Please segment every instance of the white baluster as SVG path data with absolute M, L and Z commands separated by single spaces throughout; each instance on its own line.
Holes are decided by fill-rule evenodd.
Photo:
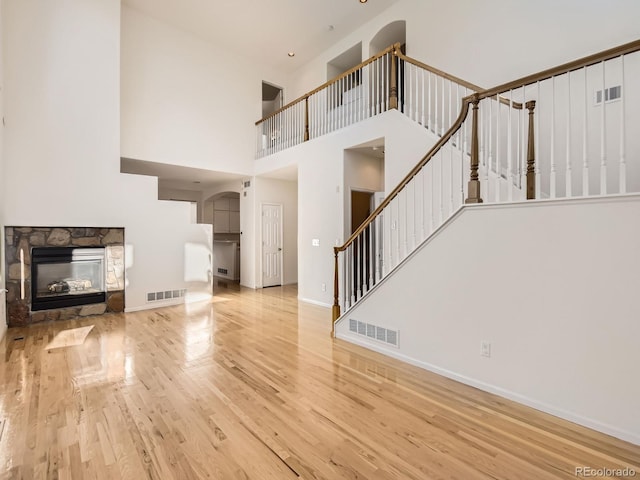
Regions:
M 584 100 L 582 120 L 582 193 L 585 197 L 589 195 L 589 162 L 587 136 L 587 120 L 589 97 L 589 89 L 587 81 L 587 67 L 583 67 L 582 70 L 584 81 Z
M 449 88 L 449 119 L 447 129 L 450 128 L 453 124 L 453 115 L 455 107 L 455 106 L 452 102 L 452 83 L 454 83 L 450 81 L 448 82 Z
M 434 200 L 434 189 L 435 179 L 434 181 L 435 174 L 433 165 L 432 161 L 427 164 L 429 167 L 429 175 L 430 183 L 429 181 L 430 197 L 430 222 L 429 235 L 431 235 L 435 228 L 435 223 Z
M 347 107 L 344 102 L 344 94 L 346 90 L 346 85 L 347 77 L 343 77 L 339 80 L 337 96 L 338 108 L 340 113 L 338 117 L 339 119 L 339 129 L 344 128 L 346 124 L 347 116 Z
M 620 154 L 619 177 L 619 193 L 626 193 L 626 160 L 625 156 L 626 154 L 625 141 L 626 137 L 625 100 L 626 102 L 625 82 L 624 78 L 625 72 L 625 59 L 623 54 L 620 58 L 621 62 L 621 82 L 620 86 L 621 90 L 620 117 Z
M 462 146 L 461 150 L 460 186 L 459 184 L 460 192 L 460 200 L 461 204 L 464 204 L 464 197 L 465 199 L 464 190 L 464 186 L 465 164 L 465 153 L 464 144 L 466 136 L 466 128 L 469 115 L 467 115 L 467 120 L 466 118 L 459 132 L 463 137 L 462 141 L 459 136 L 458 144 Z
M 425 91 L 425 72 L 424 70 L 420 70 L 421 88 L 421 125 L 426 126 L 425 119 L 426 102 Z
M 445 125 L 446 121 L 445 107 L 446 91 L 445 84 L 445 80 L 443 77 L 441 80 L 442 85 L 441 94 L 441 116 L 442 120 L 441 121 L 441 125 L 440 136 L 444 135 L 444 133 L 447 129 L 449 125 Z
M 414 250 L 418 243 L 417 234 L 417 222 L 416 218 L 417 208 L 417 201 L 416 190 L 418 181 L 416 176 L 411 181 L 413 189 L 412 188 L 413 194 L 412 209 L 413 237 L 413 248 Z
M 394 243 L 393 239 L 395 226 L 394 227 L 393 199 L 385 208 L 385 223 L 386 223 L 384 231 L 385 235 L 385 252 L 387 260 L 384 265 L 384 275 L 387 275 L 393 267 L 393 263 Z
M 396 230 L 396 260 L 395 265 L 399 264 L 401 260 L 401 247 L 400 224 L 400 207 L 399 194 L 394 200 L 396 207 L 396 224 L 395 222 Z
M 535 198 L 540 200 L 541 192 L 541 168 L 539 140 L 541 135 L 539 124 L 540 114 L 540 109 L 535 116 L 535 150 L 537 158 L 535 162 Z M 538 105 L 541 105 L 540 96 L 540 83 L 538 80 L 536 83 L 537 95 L 537 99 Z
M 435 76 L 434 81 L 434 112 L 435 116 L 434 123 L 434 132 L 437 136 L 439 134 L 438 109 L 438 76 Z
M 520 111 L 521 135 L 521 161 L 519 164 L 519 170 L 520 174 L 519 181 L 519 186 L 521 190 L 521 200 L 526 198 L 526 181 L 527 159 L 527 145 L 528 133 L 526 128 L 527 122 L 528 111 L 525 107 L 527 101 L 526 98 L 526 86 L 523 86 L 522 91 L 522 106 Z
M 556 198 L 556 172 L 555 149 L 555 119 L 556 115 L 555 110 L 556 110 L 555 93 L 555 76 L 551 78 L 552 82 L 552 105 L 550 141 L 550 165 L 550 198 Z
M 600 195 L 607 195 L 607 163 L 606 140 L 606 99 L 605 95 L 606 85 L 605 61 L 602 61 L 602 93 L 601 114 L 601 153 L 600 180 Z
M 502 110 L 499 95 L 496 95 L 496 153 L 496 163 L 497 185 L 497 190 L 496 201 L 499 202 L 501 201 L 501 196 L 502 172 L 501 157 L 500 155 L 501 151 L 500 147 L 501 143 L 501 116 Z
M 444 166 L 443 164 L 444 160 L 441 152 L 438 152 L 439 178 L 439 226 L 444 222 L 444 179 L 443 174 Z
M 330 133 L 333 129 L 334 124 L 334 120 L 335 114 L 334 116 L 333 93 L 333 84 L 329 84 L 325 90 L 327 98 L 326 97 L 327 113 L 327 122 L 326 133 Z
M 488 113 L 489 117 L 488 126 L 488 157 L 488 166 L 487 170 L 491 172 L 494 168 L 493 147 L 493 102 L 492 98 L 488 98 Z M 499 189 L 499 180 L 496 180 L 496 187 L 493 192 L 497 192 Z M 496 195 L 495 201 L 498 201 L 497 193 L 493 193 Z
M 383 236 L 381 231 L 383 220 L 379 214 L 375 220 L 375 261 L 375 283 L 378 283 L 380 281 L 382 268 L 383 254 Z
M 358 301 L 362 296 L 361 270 L 362 263 L 361 250 L 361 237 L 360 235 L 355 238 L 354 244 L 355 250 L 354 249 L 355 256 L 355 260 L 354 265 L 355 271 L 356 293 L 355 291 L 356 301 Z
M 508 200 L 513 202 L 513 156 L 512 133 L 512 123 L 513 101 L 513 91 L 509 90 L 508 118 L 507 137 L 507 178 Z
M 571 130 L 572 126 L 571 115 L 571 72 L 567 72 L 568 85 L 567 90 L 567 102 L 566 125 L 566 191 L 566 197 L 569 198 L 573 196 L 572 191 L 572 176 L 571 153 Z
M 404 242 L 405 246 L 404 259 L 410 251 L 410 245 L 409 241 L 410 237 L 410 230 L 411 226 L 409 220 L 409 189 L 410 187 L 408 183 L 403 189 L 404 195 L 404 213 L 405 235 L 405 240 Z
M 376 82 L 376 86 L 375 91 L 376 97 L 374 109 L 374 115 L 378 114 L 380 110 L 380 100 L 382 96 L 382 77 L 381 79 L 382 60 L 378 59 L 375 63 L 375 68 L 374 77 Z
M 433 105 L 432 100 L 432 73 L 428 71 L 428 109 L 427 113 L 428 121 L 428 129 L 434 133 L 433 121 L 432 106 Z
M 323 114 L 322 116 L 323 109 L 321 108 L 320 101 L 321 93 L 317 93 L 312 96 L 313 100 L 313 106 L 314 116 L 313 114 L 314 122 L 314 138 L 318 137 L 318 136 L 322 135 L 323 121 Z
M 421 218 L 422 230 L 422 240 L 426 239 L 427 235 L 426 227 L 427 223 L 427 217 L 426 219 L 427 211 L 427 193 L 428 189 L 427 184 L 427 172 L 426 172 L 428 165 L 422 167 L 420 174 L 421 174 L 422 200 Z
M 404 63 L 405 67 L 404 78 L 407 83 L 407 88 L 405 94 L 405 99 L 404 104 L 399 103 L 399 108 L 401 108 L 405 115 L 406 115 L 413 120 L 413 112 L 415 100 L 414 98 L 413 85 L 412 64 L 406 62 Z M 400 88 L 397 90 L 401 90 Z
M 384 95 L 384 87 L 383 83 L 384 79 L 383 76 L 384 66 L 383 62 L 384 56 L 377 60 L 377 67 L 376 76 L 378 84 L 377 93 L 378 97 L 376 107 L 376 115 L 380 113 L 382 108 L 382 99 Z
M 355 90 L 354 94 L 356 97 L 356 121 L 359 122 L 362 120 L 362 100 L 363 100 L 362 96 L 364 88 L 363 85 L 363 70 L 359 69 L 357 73 L 358 77 L 361 80 L 355 82 Z
M 368 257 L 366 263 L 368 271 L 368 277 L 367 290 L 369 290 L 373 287 L 374 283 L 375 258 L 374 253 L 374 236 L 373 223 L 370 223 L 367 228 L 368 233 L 369 237 L 369 252 Z
M 490 113 L 491 101 L 489 98 L 488 102 L 480 103 L 484 104 L 484 108 L 480 108 L 481 128 L 482 133 L 481 138 L 482 146 L 481 150 L 483 153 L 483 160 L 485 171 L 485 180 L 484 184 L 486 189 L 486 197 L 488 201 L 490 201 L 491 195 L 490 168 L 491 168 L 490 161 L 491 161 L 489 147 L 490 146 L 491 118 Z
M 340 293 L 340 300 L 342 308 L 342 312 L 346 312 L 349 307 L 348 303 L 347 280 L 347 270 L 346 251 L 343 251 L 341 259 L 342 271 L 341 281 L 342 287 Z

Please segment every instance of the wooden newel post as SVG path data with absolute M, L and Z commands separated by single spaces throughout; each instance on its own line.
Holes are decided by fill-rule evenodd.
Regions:
M 397 76 L 397 65 L 396 46 L 395 46 L 391 53 L 390 85 L 389 98 L 388 105 L 389 109 L 398 109 L 398 99 Z
M 309 97 L 305 97 L 305 114 L 304 119 L 305 123 L 304 132 L 304 140 L 305 142 L 309 140 Z
M 468 196 L 464 203 L 469 204 L 482 203 L 480 184 L 478 171 L 479 165 L 479 148 L 478 125 L 478 108 L 479 100 L 476 95 L 472 102 L 473 107 L 472 114 L 472 130 L 471 147 L 470 170 L 470 179 L 468 183 Z
M 338 263 L 338 259 L 339 251 L 337 247 L 334 247 L 334 303 L 332 309 L 332 329 L 331 333 L 333 337 L 334 331 L 334 325 L 336 320 L 340 317 L 339 294 L 339 280 Z
M 535 141 L 534 118 L 534 112 L 536 101 L 533 100 L 526 102 L 525 106 L 529 112 L 528 138 L 527 155 L 526 184 L 526 199 L 536 199 L 535 170 Z

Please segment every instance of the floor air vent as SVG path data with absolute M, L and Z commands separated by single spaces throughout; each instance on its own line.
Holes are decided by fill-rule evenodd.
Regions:
M 388 329 L 378 326 L 355 320 L 356 319 L 349 319 L 349 329 L 350 331 L 359 335 L 365 336 L 374 340 L 398 347 L 398 337 L 399 331 Z
M 180 289 L 178 290 L 170 290 L 157 292 L 153 292 L 147 293 L 147 302 L 151 302 L 167 300 L 184 297 L 188 289 Z

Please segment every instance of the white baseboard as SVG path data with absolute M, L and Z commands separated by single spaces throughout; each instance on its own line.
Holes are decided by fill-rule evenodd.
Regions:
M 392 350 L 362 339 L 355 335 L 336 332 L 336 338 L 352 343 L 402 361 L 456 381 L 519 403 L 549 414 L 634 444 L 640 446 L 640 432 L 633 432 L 586 417 L 574 413 L 520 394 L 446 369 L 405 355 L 396 350 Z
M 333 305 L 322 302 L 305 298 L 301 298 L 299 295 L 298 300 L 302 302 L 311 304 L 324 307 L 331 308 L 332 306 Z
M 157 301 L 142 305 L 138 306 L 130 307 L 125 307 L 125 313 L 129 313 L 160 308 L 165 307 L 171 306 L 180 305 L 184 303 L 184 298 L 177 299 L 173 299 L 168 301 Z

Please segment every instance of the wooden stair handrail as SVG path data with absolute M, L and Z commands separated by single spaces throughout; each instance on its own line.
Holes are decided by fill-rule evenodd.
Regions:
M 418 67 L 431 72 L 439 76 L 458 84 L 475 92 L 480 92 L 486 90 L 474 84 L 461 79 L 460 78 L 428 65 L 405 55 L 400 52 L 395 55 L 402 60 L 412 64 Z M 522 103 L 516 102 L 500 96 L 500 103 L 508 106 L 512 105 L 514 109 L 522 110 L 523 106 Z
M 420 171 L 460 128 L 465 120 L 469 110 L 469 106 L 474 98 L 475 94 L 462 99 L 462 107 L 458 117 L 454 123 L 450 128 L 429 151 L 422 159 L 383 201 L 362 223 L 352 234 L 343 245 L 334 247 L 334 252 L 340 252 L 345 250 L 373 221 L 382 211 L 398 194 Z
M 640 39 L 635 41 L 594 54 L 533 74 L 529 75 L 513 81 L 479 92 L 479 100 L 501 94 L 507 91 L 522 87 L 560 75 L 564 74 L 627 54 L 640 51 Z
M 306 99 L 331 85 L 361 69 L 387 54 L 395 51 L 399 52 L 400 44 L 398 43 L 390 46 L 375 55 L 337 76 L 311 91 L 305 94 L 284 106 L 267 116 L 255 122 L 256 126 L 279 114 L 283 111 Z
M 483 91 L 484 89 L 474 84 L 461 79 L 453 75 L 447 73 L 434 67 L 430 66 L 412 58 L 405 55 L 400 52 L 396 53 L 396 55 L 399 59 L 412 64 L 423 69 L 431 72 L 435 74 L 467 88 L 475 92 Z

